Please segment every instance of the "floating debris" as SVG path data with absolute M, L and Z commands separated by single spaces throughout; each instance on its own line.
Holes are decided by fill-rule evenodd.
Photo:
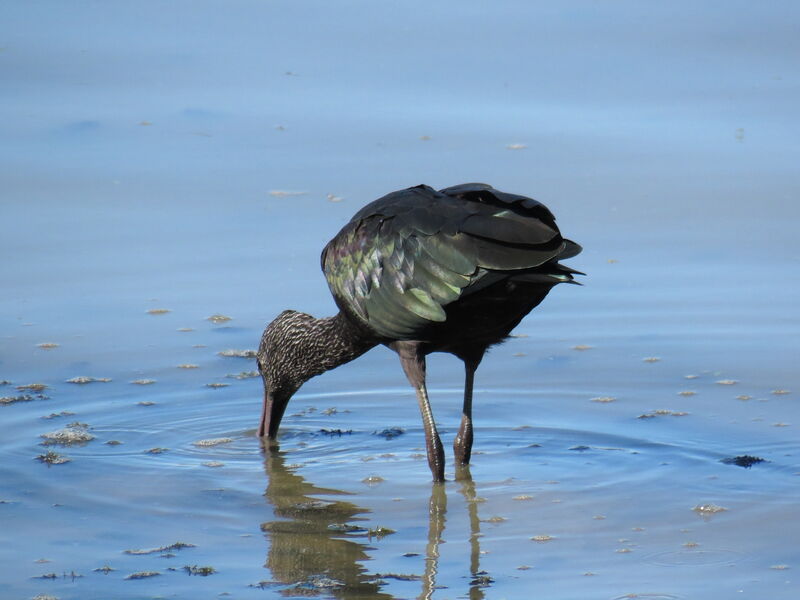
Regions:
M 488 574 L 486 571 L 478 571 L 477 573 L 473 574 L 470 583 L 471 586 L 482 587 L 487 587 L 491 585 L 494 581 Z
M 630 553 L 633 551 L 629 548 L 621 548 L 614 551 L 617 553 Z
M 233 319 L 231 317 L 220 314 L 216 314 L 209 316 L 206 320 L 210 321 L 216 324 L 227 322 Z
M 269 195 L 275 197 L 291 197 L 307 195 L 309 193 L 305 191 L 276 190 L 269 191 Z
M 333 523 L 328 525 L 326 529 L 329 531 L 339 533 L 349 533 L 353 534 L 360 533 L 366 533 L 368 529 L 354 525 L 346 523 Z
M 514 143 L 506 145 L 508 146 L 505 147 L 510 150 L 518 150 L 525 149 L 528 147 L 526 144 L 520 143 Z
M 145 453 L 150 454 L 158 455 L 166 452 L 169 451 L 169 448 L 158 447 L 154 447 L 145 451 Z
M 688 397 L 696 395 L 696 391 L 687 390 L 682 391 L 678 392 L 678 395 L 685 397 Z
M 343 201 L 344 199 L 343 197 L 337 196 L 331 193 L 326 194 L 326 198 L 329 202 L 336 203 Z
M 780 422 L 773 424 L 773 427 L 790 427 L 791 425 L 790 423 Z
M 615 397 L 607 396 L 603 396 L 599 397 L 591 398 L 591 402 L 602 403 L 608 403 L 615 402 L 616 398 Z
M 533 499 L 533 496 L 525 494 L 521 494 L 523 495 L 518 495 L 513 497 L 512 499 L 516 501 L 528 501 Z
M 9 405 L 22 402 L 28 402 L 34 400 L 34 396 L 27 394 L 12 396 L 6 396 L 0 397 L 0 406 Z
M 160 315 L 168 313 L 172 311 L 170 309 L 162 308 L 156 308 L 152 309 L 146 310 L 147 314 L 154 315 Z
M 44 454 L 41 454 L 36 457 L 36 459 L 43 463 L 50 465 L 64 464 L 70 462 L 71 459 L 54 451 L 50 450 Z
M 153 379 L 138 379 L 130 382 L 133 384 L 145 386 L 143 385 L 151 385 L 157 382 Z
M 778 564 L 770 566 L 770 569 L 777 570 L 787 570 L 791 568 L 788 565 L 784 564 Z
M 361 482 L 371 486 L 376 485 L 383 482 L 385 480 L 381 477 L 376 475 L 370 475 L 362 480 Z
M 31 599 L 33 600 L 59 600 L 59 598 L 55 596 L 53 596 L 46 594 L 38 594 Z
M 240 380 L 258 377 L 260 374 L 256 371 L 244 371 L 237 374 L 230 374 L 226 375 L 227 378 L 231 378 L 235 379 Z
M 202 465 L 203 466 L 211 468 L 217 468 L 225 466 L 225 463 L 218 461 L 207 461 L 209 462 L 205 462 L 201 463 Z
M 185 327 L 183 327 L 183 328 L 179 328 L 175 331 L 182 332 L 191 332 L 195 330 L 193 328 Z
M 321 412 L 322 415 L 329 416 L 339 413 L 336 407 L 329 407 L 331 408 L 326 409 Z
M 593 346 L 584 344 L 580 344 L 572 347 L 573 350 L 580 351 L 584 351 L 588 350 L 593 349 Z
M 578 445 L 568 448 L 572 451 L 583 452 L 587 451 L 591 449 L 589 446 L 583 445 Z
M 318 431 L 324 435 L 335 436 L 348 435 L 352 434 L 352 430 L 332 429 L 323 428 Z
M 126 580 L 135 580 L 148 578 L 161 575 L 161 573 L 157 571 L 139 571 L 141 572 L 136 572 L 129 575 L 124 578 Z
M 254 358 L 258 355 L 255 350 L 245 350 L 229 349 L 218 352 L 218 356 L 228 357 L 249 358 Z
M 144 555 L 167 552 L 177 550 L 196 547 L 194 544 L 181 542 L 179 541 L 170 545 L 147 549 L 130 549 L 122 551 L 124 554 L 135 555 Z
M 527 355 L 527 353 L 523 352 L 518 352 L 511 355 L 514 357 L 526 357 Z
M 774 395 L 786 395 L 791 393 L 791 391 L 787 389 L 776 389 L 771 392 Z
M 91 383 L 100 382 L 106 383 L 112 381 L 110 378 L 98 378 L 83 376 L 79 376 L 66 380 L 67 384 L 68 383 L 83 385 Z
M 379 432 L 377 431 L 373 432 L 373 434 L 378 436 L 383 437 L 387 440 L 390 440 L 401 435 L 405 433 L 404 429 L 397 427 L 392 427 L 383 430 Z
M 214 382 L 213 383 L 209 383 L 205 384 L 205 387 L 214 388 L 214 389 L 227 387 L 231 384 L 226 383 Z
M 60 344 L 51 342 L 44 342 L 46 343 L 41 343 L 37 344 L 37 347 L 47 350 L 54 349 L 60 347 Z
M 156 404 L 156 402 L 152 401 L 144 400 L 146 401 L 141 401 L 137 402 L 137 405 L 142 406 L 152 406 Z
M 396 531 L 385 527 L 380 526 L 368 529 L 367 533 L 370 540 L 374 537 L 379 540 L 386 536 L 396 533 Z
M 44 439 L 41 445 L 81 445 L 89 442 L 95 439 L 94 435 L 88 432 L 88 425 L 76 422 L 69 424 L 65 427 L 59 430 L 42 434 L 39 436 Z
M 729 510 L 724 507 L 716 505 L 712 503 L 696 505 L 692 510 L 701 515 L 706 516 L 715 514 Z
M 500 523 L 507 521 L 507 518 L 500 516 L 493 516 L 486 519 L 481 519 L 480 521 L 482 522 L 491 523 L 495 524 Z
M 767 462 L 765 459 L 759 457 L 748 455 L 740 455 L 742 456 L 729 457 L 721 459 L 720 462 L 726 464 L 730 464 L 746 468 L 751 468 L 755 464 Z
M 190 364 L 186 363 L 188 364 L 181 364 L 176 368 L 185 369 L 195 369 L 199 368 L 199 365 L 195 364 Z
M 105 442 L 106 445 L 113 446 L 122 445 L 120 444 L 124 443 L 118 440 L 109 440 Z
M 234 441 L 234 439 L 229 437 L 223 437 L 221 438 L 217 438 L 205 439 L 194 442 L 193 441 L 193 445 L 197 447 L 211 447 L 220 445 L 230 443 Z
M 743 401 L 748 401 L 752 399 L 752 396 L 744 394 L 742 395 L 737 396 L 737 399 Z
M 691 380 L 693 379 L 697 379 L 699 376 L 695 374 L 688 374 L 690 375 L 685 375 L 684 378 L 687 379 Z
M 422 580 L 422 576 L 413 574 L 387 573 L 376 573 L 368 577 L 371 579 L 392 579 L 400 581 L 418 581 Z
M 106 574 L 107 574 L 116 570 L 108 565 L 104 565 L 104 566 L 97 568 L 93 569 L 94 572 L 100 572 Z
M 41 392 L 48 388 L 48 385 L 41 383 L 34 383 L 30 384 L 16 386 L 16 389 L 20 391 L 26 391 Z M 5 383 L 10 383 L 9 381 Z
M 215 568 L 211 566 L 206 566 L 188 565 L 183 567 L 183 570 L 190 575 L 207 576 L 211 575 L 217 572 Z
M 639 419 L 645 419 L 654 418 L 658 416 L 671 416 L 680 417 L 689 415 L 689 413 L 684 411 L 676 411 L 665 409 L 657 409 L 648 413 L 642 414 L 637 417 Z
M 548 542 L 553 540 L 555 539 L 554 537 L 549 535 L 544 534 L 542 535 L 537 535 L 530 538 L 533 541 L 540 543 Z
M 642 358 L 643 362 L 652 363 L 658 362 L 662 360 L 661 359 L 660 357 L 644 357 L 646 358 Z
M 715 382 L 716 384 L 721 385 L 734 385 L 738 383 L 738 381 L 737 380 L 729 379 L 723 379 Z

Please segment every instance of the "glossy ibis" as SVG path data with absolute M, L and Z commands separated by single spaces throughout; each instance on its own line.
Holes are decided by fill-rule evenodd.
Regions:
M 560 282 L 573 282 L 574 271 L 558 262 L 576 255 L 582 250 L 575 242 L 562 238 L 551 211 L 534 199 L 498 191 L 486 184 L 467 183 L 438 191 L 423 185 L 391 193 L 363 207 L 325 247 L 320 258 L 322 268 L 340 313 L 322 320 L 297 311 L 285 310 L 265 328 L 256 360 L 264 383 L 264 400 L 258 435 L 274 439 L 289 400 L 306 380 L 352 360 L 381 343 L 397 352 L 408 380 L 415 389 L 423 421 L 429 465 L 435 482 L 444 479 L 444 453 L 430 406 L 425 383 L 426 355 L 433 352 L 450 352 L 465 363 L 466 376 L 462 420 L 453 446 L 457 465 L 469 464 L 473 436 L 472 399 L 474 374 L 487 349 L 507 338 L 514 327 Z

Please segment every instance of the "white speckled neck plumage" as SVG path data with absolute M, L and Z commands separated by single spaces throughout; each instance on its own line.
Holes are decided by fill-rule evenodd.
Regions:
M 327 318 L 317 319 L 307 314 L 294 311 L 283 311 L 264 331 L 258 353 L 259 367 L 274 388 L 293 393 L 308 379 L 353 360 L 376 345 L 376 340 L 362 338 L 342 313 Z

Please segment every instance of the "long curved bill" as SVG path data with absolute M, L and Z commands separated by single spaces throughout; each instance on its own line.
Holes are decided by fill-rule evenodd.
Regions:
M 276 439 L 279 426 L 291 396 L 286 397 L 282 394 L 275 394 L 265 386 L 264 398 L 261 417 L 257 436 L 262 437 L 266 436 L 272 440 Z

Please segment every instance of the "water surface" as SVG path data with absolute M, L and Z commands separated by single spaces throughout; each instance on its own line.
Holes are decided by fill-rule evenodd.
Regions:
M 797 597 L 800 474 L 797 406 L 800 285 L 798 223 L 798 11 L 794 3 L 572 3 L 568 6 L 532 2 L 375 4 L 362 2 L 104 3 L 10 2 L 0 16 L 0 218 L 0 379 L 3 401 L 0 471 L 0 596 L 11 598 L 271 598 L 314 595 L 333 598 L 792 599 Z M 442 187 L 476 180 L 541 199 L 557 214 L 563 232 L 586 248 L 570 265 L 588 273 L 584 287 L 559 286 L 480 367 L 475 392 L 476 442 L 471 471 L 455 472 L 450 447 L 459 419 L 464 372 L 456 359 L 441 355 L 429 359 L 429 390 L 449 459 L 444 486 L 431 485 L 416 402 L 393 353 L 381 348 L 306 384 L 289 406 L 277 449 L 263 449 L 254 434 L 262 395 L 253 360 L 218 353 L 255 348 L 264 325 L 286 307 L 324 316 L 336 310 L 318 267 L 320 249 L 361 205 L 389 191 L 421 183 Z M 65 429 L 95 437 L 81 445 L 43 445 L 45 434 Z M 747 469 L 720 461 L 747 454 L 765 459 Z M 36 459 L 50 450 L 70 461 L 50 466 Z M 378 433 L 394 426 L 404 433 L 388 439 Z M 78 376 L 110 381 L 68 383 Z

